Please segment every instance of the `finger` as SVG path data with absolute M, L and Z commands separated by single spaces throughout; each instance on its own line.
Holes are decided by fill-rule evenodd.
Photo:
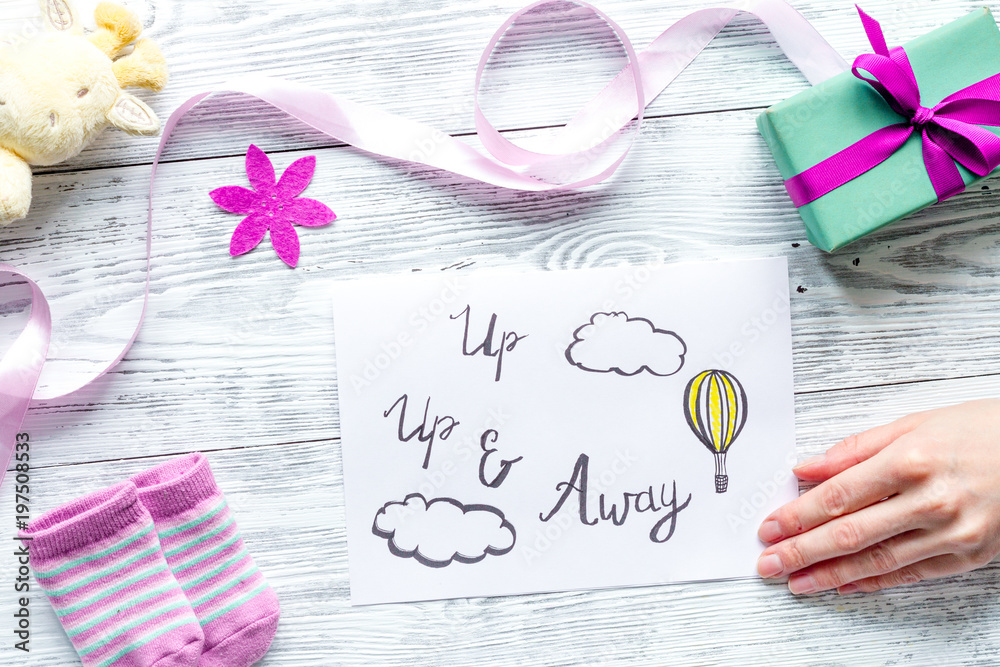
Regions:
M 922 526 L 914 525 L 916 520 L 914 501 L 899 496 L 849 514 L 768 547 L 762 554 L 758 562 L 758 572 L 762 577 L 771 578 L 787 576 L 821 562 L 855 553 L 895 536 Z
M 801 534 L 840 516 L 857 511 L 896 493 L 900 487 L 898 477 L 890 472 L 889 463 L 881 457 L 875 457 L 861 462 L 813 488 L 769 515 L 760 526 L 758 536 L 762 542 L 770 544 Z
M 922 413 L 915 413 L 891 422 L 848 437 L 834 445 L 823 455 L 806 460 L 794 467 L 793 472 L 800 480 L 820 482 L 830 478 L 872 457 L 901 436 L 911 431 L 926 418 Z
M 840 588 L 850 583 L 892 573 L 913 564 L 947 553 L 947 549 L 932 531 L 914 530 L 886 539 L 855 553 L 821 562 L 791 576 L 788 585 L 791 592 L 798 595 L 815 593 Z
M 906 566 L 889 573 L 856 581 L 837 588 L 839 594 L 846 595 L 858 592 L 873 592 L 901 585 L 958 574 L 971 569 L 966 561 L 954 554 L 949 554 L 937 556 Z

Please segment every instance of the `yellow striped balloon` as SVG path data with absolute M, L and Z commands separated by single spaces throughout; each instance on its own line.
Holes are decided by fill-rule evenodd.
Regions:
M 747 396 L 739 380 L 733 374 L 720 370 L 706 370 L 693 377 L 685 389 L 684 404 L 685 416 L 689 426 L 701 442 L 716 456 L 716 491 L 720 493 L 727 491 L 728 479 L 725 468 L 725 455 L 744 427 L 747 417 Z

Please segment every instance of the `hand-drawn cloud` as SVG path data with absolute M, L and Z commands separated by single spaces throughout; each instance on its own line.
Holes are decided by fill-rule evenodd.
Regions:
M 574 339 L 565 352 L 569 363 L 585 371 L 601 373 L 613 372 L 625 376 L 632 376 L 644 371 L 657 376 L 668 376 L 677 373 L 683 365 L 687 346 L 680 337 L 673 332 L 656 328 L 649 320 L 642 318 L 631 318 L 624 312 L 595 313 L 588 322 L 574 331 Z
M 428 502 L 420 493 L 407 495 L 403 502 L 390 501 L 377 512 L 372 528 L 374 535 L 388 540 L 388 548 L 393 555 L 403 558 L 413 558 L 424 565 L 437 568 L 448 566 L 452 561 L 475 563 L 484 559 L 487 554 L 499 556 L 511 552 L 516 540 L 515 528 L 496 507 L 480 504 L 465 505 L 451 498 L 434 498 Z

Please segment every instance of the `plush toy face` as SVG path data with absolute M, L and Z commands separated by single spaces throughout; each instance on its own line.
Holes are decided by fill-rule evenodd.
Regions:
M 137 98 L 123 91 L 119 75 L 129 60 L 123 59 L 118 65 L 89 38 L 83 36 L 77 18 L 68 5 L 57 0 L 48 0 L 43 3 L 43 16 L 48 24 L 48 32 L 28 42 L 0 50 L 0 147 L 10 150 L 30 164 L 51 165 L 65 160 L 77 154 L 101 131 L 110 124 L 133 134 L 155 134 L 159 129 L 159 122 L 151 110 Z M 108 6 L 103 11 L 110 12 L 119 8 Z
M 72 157 L 108 125 L 107 113 L 114 105 L 121 91 L 108 57 L 84 37 L 70 34 L 47 34 L 15 49 L 9 48 L 0 54 L 0 143 L 32 164 L 51 165 Z
M 154 42 L 140 38 L 142 25 L 136 16 L 123 7 L 104 1 L 98 4 L 94 13 L 97 30 L 86 36 L 70 0 L 39 0 L 47 33 L 29 41 L 0 48 L 0 227 L 28 215 L 31 199 L 31 172 L 29 164 L 52 165 L 76 155 L 105 127 L 113 125 L 132 134 L 152 135 L 159 131 L 159 120 L 150 108 L 122 88 L 136 86 L 160 91 L 167 80 L 166 62 Z

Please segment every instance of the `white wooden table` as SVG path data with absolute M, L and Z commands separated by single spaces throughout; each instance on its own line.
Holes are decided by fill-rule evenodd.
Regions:
M 817 454 L 843 436 L 915 410 L 1000 394 L 1000 204 L 995 179 L 829 256 L 810 246 L 753 119 L 761 110 L 807 86 L 760 24 L 744 16 L 727 29 L 651 107 L 633 153 L 609 183 L 580 192 L 543 195 L 497 190 L 434 171 L 375 159 L 327 139 L 265 106 L 225 97 L 209 102 L 182 125 L 168 149 L 157 188 L 150 309 L 138 341 L 117 370 L 67 399 L 34 405 L 24 425 L 32 440 L 31 506 L 33 515 L 179 453 L 205 450 L 240 522 L 246 543 L 282 600 L 282 622 L 264 665 L 678 664 L 739 665 L 996 664 L 1000 659 L 1000 582 L 997 568 L 868 596 L 794 598 L 783 586 L 755 580 L 352 608 L 349 603 L 337 385 L 327 282 L 361 275 L 418 271 L 474 271 L 482 267 L 557 269 L 641 262 L 786 255 L 790 265 L 799 454 Z M 132 0 L 172 65 L 168 90 L 144 97 L 164 118 L 181 100 L 249 70 L 302 81 L 465 135 L 472 133 L 471 90 L 475 65 L 485 41 L 521 0 L 220 1 Z M 28 270 L 53 299 L 115 298 L 141 287 L 146 193 L 155 139 L 133 139 L 111 130 L 77 159 L 37 172 L 31 218 L 0 230 L 0 259 Z M 206 194 L 213 187 L 244 182 L 243 155 L 251 141 L 269 153 L 279 170 L 303 154 L 318 156 L 317 175 L 306 194 L 329 204 L 340 217 L 329 229 L 301 230 L 302 258 L 294 271 L 279 262 L 267 242 L 242 258 L 228 257 L 229 236 L 239 217 L 220 212 Z M 566 120 L 612 73 L 610 43 L 580 48 L 564 35 L 559 56 L 551 45 L 540 67 L 515 52 L 482 92 L 489 115 L 515 139 Z M 8 546 L 0 554 L 0 665 L 76 665 L 76 657 L 42 594 L 33 592 L 30 655 L 12 649 L 15 560 Z M 985 3 L 971 0 L 867 0 L 864 9 L 881 20 L 891 43 L 902 43 Z M 640 48 L 692 6 L 689 0 L 601 0 Z M 849 60 L 867 46 L 851 3 L 796 0 L 796 5 Z M 35 18 L 34 0 L 5 0 L 0 6 L 0 26 L 18 30 Z M 0 488 L 0 543 L 13 545 L 13 484 Z

